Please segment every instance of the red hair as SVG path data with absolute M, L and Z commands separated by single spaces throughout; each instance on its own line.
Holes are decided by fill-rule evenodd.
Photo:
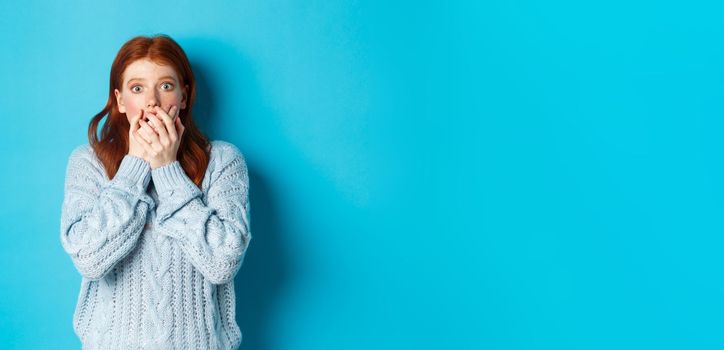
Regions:
M 130 64 L 139 59 L 147 58 L 158 64 L 168 65 L 175 69 L 178 75 L 182 86 L 188 85 L 186 108 L 179 111 L 179 117 L 185 128 L 178 150 L 177 159 L 191 180 L 200 188 L 209 162 L 210 154 L 210 143 L 207 138 L 195 125 L 192 115 L 192 108 L 196 95 L 195 81 L 189 60 L 181 47 L 169 36 L 162 34 L 151 36 L 137 36 L 127 41 L 119 50 L 111 66 L 109 90 L 109 96 L 104 108 L 90 120 L 88 131 L 89 143 L 104 166 L 109 179 L 113 179 L 123 158 L 128 152 L 129 135 L 130 126 L 125 114 L 119 112 L 116 99 L 114 93 L 114 89 L 122 90 L 123 73 Z M 106 116 L 108 116 L 101 130 L 100 140 L 97 136 L 98 123 Z

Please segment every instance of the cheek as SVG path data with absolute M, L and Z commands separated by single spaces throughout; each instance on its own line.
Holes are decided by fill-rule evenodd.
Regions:
M 131 98 L 126 98 L 125 101 L 126 106 L 133 108 L 138 108 L 139 104 L 140 106 L 140 101 L 137 101 L 137 99 Z
M 136 116 L 143 108 L 143 107 L 142 103 L 131 98 L 129 99 L 125 99 L 126 114 L 129 118 L 133 116 Z
M 166 110 L 167 109 L 172 105 L 179 105 L 182 99 L 182 95 L 170 94 L 162 97 L 162 108 L 163 106 Z

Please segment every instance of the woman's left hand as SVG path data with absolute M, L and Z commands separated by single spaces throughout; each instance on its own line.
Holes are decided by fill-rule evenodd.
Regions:
M 148 113 L 149 122 L 142 120 L 139 121 L 141 128 L 147 128 L 156 132 L 147 132 L 145 138 L 148 142 L 143 143 L 148 159 L 146 159 L 150 164 L 151 168 L 154 169 L 169 164 L 177 159 L 177 153 L 185 128 L 178 117 L 178 106 L 172 106 L 167 113 L 160 107 L 155 105 L 154 110 L 157 113 Z

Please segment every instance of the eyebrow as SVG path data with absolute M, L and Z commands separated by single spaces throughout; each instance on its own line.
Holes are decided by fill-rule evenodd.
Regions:
M 167 75 L 167 76 L 160 77 L 159 80 L 163 80 L 167 79 L 171 80 L 175 82 L 176 80 L 172 77 Z M 146 80 L 143 78 L 132 78 L 127 82 L 129 83 L 135 80 L 144 81 Z

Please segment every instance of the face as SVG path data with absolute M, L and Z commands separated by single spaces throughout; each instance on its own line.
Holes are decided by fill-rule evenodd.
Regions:
M 129 122 L 143 110 L 150 114 L 152 106 L 160 106 L 166 112 L 174 105 L 181 109 L 185 109 L 188 85 L 181 87 L 178 75 L 171 66 L 158 64 L 148 59 L 141 59 L 135 61 L 128 66 L 123 74 L 122 90 L 114 89 L 119 111 L 125 113 Z

